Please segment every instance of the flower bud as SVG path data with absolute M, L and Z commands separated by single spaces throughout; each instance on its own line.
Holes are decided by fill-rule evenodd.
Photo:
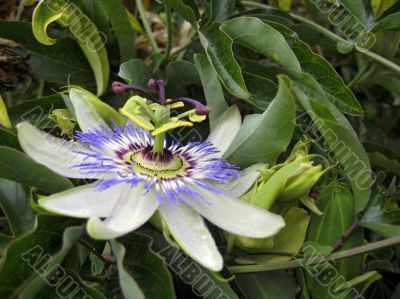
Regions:
M 249 201 L 253 204 L 269 211 L 273 205 L 277 200 L 286 201 L 297 199 L 303 195 L 308 194 L 310 190 L 324 173 L 321 165 L 314 166 L 311 159 L 314 155 L 302 154 L 292 155 L 288 161 L 280 165 L 275 166 L 276 171 L 267 177 L 265 181 L 261 183 L 255 195 Z M 235 240 L 235 245 L 248 251 L 254 252 L 266 250 L 273 246 L 273 237 L 263 239 L 259 239 L 237 236 Z
M 324 173 L 321 165 L 313 166 L 311 161 L 306 163 L 301 163 L 297 174 L 294 174 L 288 177 L 284 188 L 278 197 L 278 200 L 285 201 L 293 200 L 298 198 L 303 195 L 307 194 L 310 190 Z

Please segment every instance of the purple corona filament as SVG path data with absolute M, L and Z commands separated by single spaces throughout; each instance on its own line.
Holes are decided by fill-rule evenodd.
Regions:
M 165 144 L 163 154 L 152 152 L 154 138 L 146 131 L 131 124 L 124 127 L 115 125 L 113 129 L 103 128 L 87 132 L 78 132 L 76 138 L 81 142 L 87 144 L 87 150 L 76 152 L 86 157 L 83 163 L 73 166 L 80 169 L 82 173 L 96 173 L 104 175 L 105 179 L 98 183 L 97 190 L 103 190 L 124 182 L 133 186 L 143 182 L 147 192 L 154 188 L 161 203 L 167 202 L 174 203 L 180 200 L 187 202 L 187 197 L 204 199 L 190 186 L 196 185 L 217 192 L 221 192 L 217 185 L 227 184 L 234 178 L 238 177 L 239 173 L 236 167 L 228 163 L 220 157 L 218 149 L 210 142 L 193 142 L 183 146 L 179 143 Z
M 149 89 L 158 91 L 159 97 L 157 100 L 150 92 L 143 88 L 136 86 L 132 84 L 126 84 L 119 82 L 112 82 L 112 88 L 115 94 L 121 96 L 125 95 L 129 91 L 135 91 L 145 96 L 155 102 L 157 102 L 163 105 L 167 105 L 182 101 L 189 104 L 193 106 L 197 115 L 208 115 L 211 109 L 207 106 L 194 99 L 186 97 L 180 97 L 169 102 L 166 101 L 165 90 L 165 82 L 162 80 L 149 79 L 148 84 Z

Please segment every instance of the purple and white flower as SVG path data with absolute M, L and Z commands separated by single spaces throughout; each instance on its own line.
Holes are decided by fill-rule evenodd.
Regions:
M 235 167 L 222 159 L 222 154 L 226 151 L 240 127 L 241 123 L 240 114 L 236 107 L 228 109 L 206 142 L 191 143 L 184 145 L 173 143 L 168 145 L 164 141 L 164 150 L 160 154 L 151 151 L 155 139 L 149 133 L 129 123 L 124 126 L 115 125 L 111 130 L 96 114 L 77 106 L 85 105 L 79 98 L 79 91 L 72 89 L 70 94 L 72 103 L 77 113 L 76 117 L 82 130 L 76 136 L 76 141 L 67 141 L 44 132 L 25 122 L 18 125 L 18 134 L 21 146 L 32 159 L 67 177 L 81 179 L 95 179 L 95 182 L 44 197 L 39 200 L 40 206 L 49 211 L 71 217 L 88 218 L 87 231 L 95 239 L 113 239 L 131 232 L 145 223 L 158 210 L 169 231 L 175 240 L 187 254 L 204 266 L 215 271 L 221 270 L 223 261 L 214 241 L 204 222 L 203 217 L 226 231 L 238 235 L 257 238 L 265 238 L 275 234 L 285 225 L 281 217 L 237 199 L 251 187 L 259 175 L 256 165 L 241 173 Z M 230 184 L 231 189 L 221 188 Z

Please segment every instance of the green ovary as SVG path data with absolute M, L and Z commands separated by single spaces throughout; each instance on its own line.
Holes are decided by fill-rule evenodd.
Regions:
M 172 156 L 167 162 L 163 161 L 162 156 L 164 154 L 153 154 L 154 156 L 152 159 L 144 158 L 140 152 L 129 152 L 123 156 L 123 158 L 127 164 L 134 164 L 133 168 L 134 172 L 146 175 L 153 177 L 157 177 L 161 179 L 172 179 L 185 174 L 185 171 L 190 165 L 186 160 L 178 156 Z

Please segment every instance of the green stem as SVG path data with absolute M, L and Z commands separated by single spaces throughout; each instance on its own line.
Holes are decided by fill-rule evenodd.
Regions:
M 189 37 L 190 41 L 185 45 L 173 54 L 177 55 L 177 56 L 176 60 L 179 61 L 183 59 L 185 55 L 188 48 L 197 40 L 198 36 L 196 36 L 197 32 L 194 30 L 190 33 Z
M 43 80 L 39 80 L 39 84 L 37 94 L 37 98 L 39 98 L 43 97 L 44 88 L 45 84 L 45 81 Z
M 84 240 L 80 239 L 79 238 L 78 243 L 79 243 L 88 249 L 95 255 L 103 262 L 106 264 L 114 264 L 109 260 L 108 260 L 100 253 L 90 244 Z
M 25 0 L 20 0 L 20 1 L 17 12 L 16 16 L 15 21 L 19 21 L 20 20 L 24 10 L 24 6 L 25 6 L 24 4 Z
M 146 12 L 142 2 L 142 0 L 135 0 L 136 2 L 137 8 L 143 24 L 146 34 L 147 37 L 155 53 L 160 53 L 160 51 L 157 44 L 155 40 L 149 23 L 146 17 Z
M 394 246 L 400 244 L 400 237 L 395 237 L 387 239 L 360 246 L 334 253 L 328 256 L 316 256 L 299 259 L 294 260 L 286 262 L 273 262 L 264 264 L 243 266 L 236 266 L 228 267 L 231 273 L 246 273 L 259 272 L 279 270 L 295 268 L 301 267 L 305 265 L 309 266 L 326 262 L 348 258 L 353 256 L 378 250 L 383 248 L 388 247 Z
M 339 36 L 322 26 L 317 24 L 314 22 L 302 17 L 292 13 L 288 14 L 294 19 L 305 24 L 310 25 L 313 29 L 331 39 L 337 43 L 339 42 L 348 44 L 350 42 L 345 39 Z M 384 66 L 400 74 L 400 66 L 381 56 L 368 50 L 361 48 L 355 46 L 354 49 L 358 52 L 374 60 Z M 275 9 L 272 7 L 264 4 L 251 1 L 242 1 L 243 5 L 255 8 L 268 9 Z
M 153 152 L 156 153 L 163 153 L 164 147 L 164 143 L 165 133 L 158 134 L 155 138 L 153 146 Z
M 169 59 L 172 47 L 173 39 L 172 23 L 171 10 L 166 4 L 164 4 L 166 16 L 167 34 L 167 43 L 165 52 L 164 57 L 165 61 L 168 61 Z

